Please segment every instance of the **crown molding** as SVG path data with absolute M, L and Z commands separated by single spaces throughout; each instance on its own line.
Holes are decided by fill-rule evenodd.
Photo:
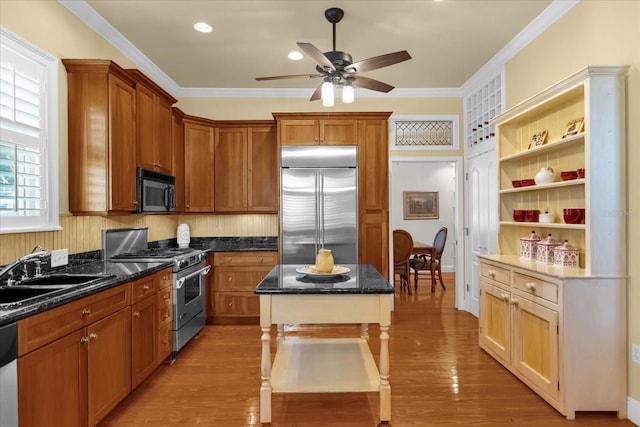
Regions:
M 517 35 L 486 63 L 470 78 L 462 85 L 461 90 L 464 97 L 468 96 L 475 90 L 490 80 L 503 71 L 504 64 L 545 31 L 560 18 L 580 2 L 580 0 L 554 0 L 545 10 L 533 20 Z
M 315 88 L 310 88 L 306 89 L 300 88 L 180 88 L 177 93 L 179 97 L 186 98 L 309 98 L 312 94 Z M 414 88 L 396 88 L 388 93 L 382 93 L 358 88 L 354 90 L 356 98 L 457 98 L 462 96 L 460 89 L 456 88 L 438 88 L 434 89 Z

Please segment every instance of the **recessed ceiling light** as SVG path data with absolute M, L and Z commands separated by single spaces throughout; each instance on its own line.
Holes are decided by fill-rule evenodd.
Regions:
M 292 60 L 300 60 L 304 57 L 303 56 L 300 52 L 294 51 L 293 51 L 288 54 L 288 58 Z
M 208 33 L 212 31 L 212 27 L 208 24 L 205 22 L 199 22 L 195 24 L 194 23 L 194 27 L 197 31 L 205 33 Z

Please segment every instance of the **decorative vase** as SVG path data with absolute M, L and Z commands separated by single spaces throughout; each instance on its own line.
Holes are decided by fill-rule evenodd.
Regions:
M 550 167 L 542 167 L 539 172 L 535 175 L 534 180 L 537 185 L 546 184 L 548 184 L 554 182 L 554 172 L 552 168 Z
M 322 248 L 318 252 L 316 258 L 316 262 L 315 269 L 320 273 L 332 273 L 334 265 L 334 260 L 332 255 L 331 250 Z

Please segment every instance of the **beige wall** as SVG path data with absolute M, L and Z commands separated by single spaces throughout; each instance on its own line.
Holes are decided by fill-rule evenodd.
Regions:
M 640 195 L 637 185 L 640 180 L 640 119 L 640 41 L 640 1 L 603 1 L 589 0 L 580 3 L 506 64 L 506 84 L 507 108 L 518 103 L 567 76 L 588 65 L 612 65 L 623 64 L 630 65 L 627 86 L 627 207 L 626 216 L 628 237 L 627 260 L 629 277 L 628 284 L 628 333 L 629 349 L 632 343 L 640 344 L 640 262 L 640 246 L 631 242 L 640 242 Z M 640 366 L 632 363 L 629 357 L 628 393 L 635 401 L 640 401 Z

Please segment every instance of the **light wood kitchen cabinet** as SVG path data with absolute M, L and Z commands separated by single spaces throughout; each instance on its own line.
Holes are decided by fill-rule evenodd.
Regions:
M 110 60 L 84 59 L 61 59 L 67 71 L 68 93 L 69 207 L 70 211 L 77 215 L 94 215 L 127 214 L 136 211 L 136 136 L 135 132 L 136 102 L 135 80 L 126 71 Z
M 567 418 L 574 419 L 576 411 L 617 411 L 619 417 L 626 417 L 626 246 L 626 220 L 606 212 L 623 212 L 626 205 L 624 175 L 625 74 L 627 67 L 588 67 L 495 117 L 499 208 L 498 253 L 494 255 L 479 255 L 480 298 L 479 345 Z M 549 234 L 558 241 L 566 240 L 580 251 L 579 266 L 569 267 L 520 258 L 520 238 L 527 237 L 533 229 L 540 237 Z M 546 223 L 516 222 L 512 216 L 514 209 L 549 211 L 555 215 L 555 222 Z M 537 172 L 548 166 L 554 170 L 553 182 L 523 187 L 512 186 L 512 181 L 534 178 Z M 586 212 L 584 224 L 570 224 L 563 222 L 563 208 L 584 208 Z M 566 181 L 558 179 L 561 171 L 573 171 L 585 168 L 585 177 Z M 565 134 L 570 121 L 584 118 L 584 130 L 577 133 Z M 539 144 L 532 144 L 532 135 L 547 131 L 547 140 Z
M 278 212 L 278 145 L 276 135 L 276 127 L 274 121 L 257 121 L 253 122 L 241 121 L 239 122 L 216 122 L 215 148 L 214 152 L 215 164 L 215 179 L 214 202 L 216 212 Z
M 389 212 L 388 201 L 389 197 L 388 154 L 388 120 L 390 112 L 366 113 L 272 113 L 277 122 L 279 145 L 356 145 L 358 149 L 358 190 L 359 245 L 358 263 L 372 264 L 385 278 L 389 279 Z
M 264 251 L 256 252 L 213 252 L 214 267 L 213 272 L 213 280 L 210 284 L 210 291 L 206 294 L 210 295 L 212 312 L 210 323 L 217 324 L 246 323 L 255 324 L 259 323 L 259 297 L 252 292 L 258 284 L 264 277 L 278 262 L 278 252 Z
M 185 213 L 185 149 L 184 140 L 185 136 L 183 119 L 185 115 L 179 108 L 173 106 L 172 111 L 172 119 L 171 130 L 173 151 L 172 168 L 176 181 L 175 197 L 176 209 L 176 213 Z
M 158 359 L 159 337 L 159 332 L 161 324 L 160 315 L 165 312 L 159 309 L 157 299 L 158 291 L 163 290 L 172 283 L 172 274 L 171 269 L 166 269 L 132 282 L 131 287 L 132 291 L 131 328 L 131 364 L 132 388 L 135 388 L 151 374 L 160 363 Z
M 131 74 L 136 82 L 136 158 L 137 166 L 166 174 L 173 175 L 172 164 L 173 160 L 172 145 L 172 134 L 171 130 L 172 122 L 172 106 L 177 100 L 137 69 L 128 69 L 129 74 Z
M 184 126 L 185 178 L 185 212 L 214 212 L 214 122 L 208 120 L 186 115 L 183 120 Z
M 279 120 L 278 137 L 280 145 L 358 145 L 358 120 L 350 118 L 339 118 L 335 115 L 331 118 L 325 118 L 311 117 L 312 114 L 295 114 L 277 113 Z
M 18 322 L 19 346 L 18 371 L 18 394 L 20 427 L 48 426 L 57 427 L 94 426 L 131 391 L 131 336 L 130 287 L 127 283 L 23 319 Z

